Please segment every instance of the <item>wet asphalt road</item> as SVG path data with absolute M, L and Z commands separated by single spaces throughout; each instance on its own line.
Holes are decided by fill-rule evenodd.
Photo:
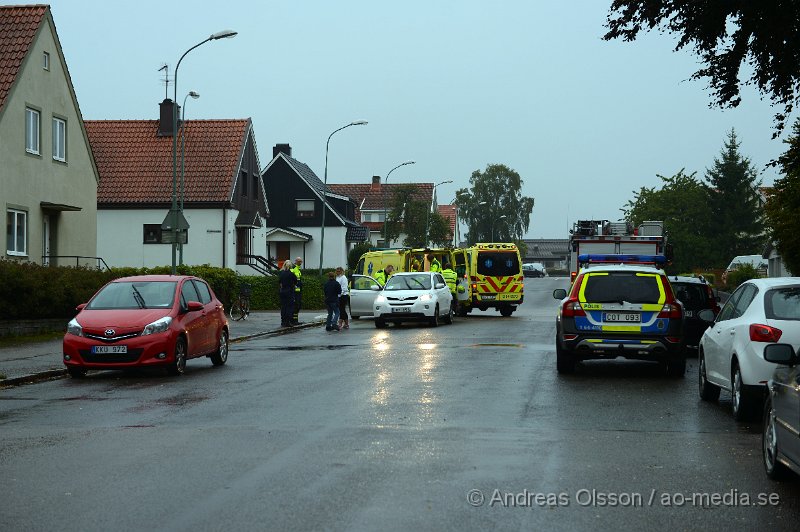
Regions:
M 510 319 L 493 312 L 479 313 L 435 329 L 415 324 L 376 330 L 370 320 L 357 320 L 349 331 L 326 333 L 321 327 L 232 345 L 229 364 L 216 369 L 205 359 L 190 361 L 185 377 L 168 378 L 159 373 L 99 373 L 83 381 L 64 379 L 0 391 L 0 477 L 3 489 L 0 520 L 1 530 L 464 530 L 509 529 L 600 530 L 797 529 L 799 480 L 776 484 L 766 478 L 761 468 L 759 428 L 736 424 L 729 415 L 730 399 L 725 393 L 718 405 L 701 404 L 696 393 L 696 360 L 691 358 L 686 379 L 672 380 L 660 375 L 657 366 L 636 362 L 586 363 L 573 376 L 561 377 L 555 372 L 553 288 L 566 286 L 564 279 L 526 279 L 526 303 Z M 743 506 L 744 497 L 754 500 L 761 494 L 780 505 Z

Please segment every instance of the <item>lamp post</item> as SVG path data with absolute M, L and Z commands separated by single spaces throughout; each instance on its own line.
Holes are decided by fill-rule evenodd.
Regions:
M 181 167 L 180 190 L 180 195 L 179 208 L 182 213 L 184 209 L 185 167 L 185 139 L 186 133 L 184 125 L 185 121 L 185 109 L 187 98 L 191 96 L 194 99 L 198 99 L 201 95 L 195 91 L 190 91 L 184 98 L 182 109 L 181 126 Z M 178 264 L 183 265 L 183 243 L 180 241 L 178 249 L 179 254 L 178 259 Z
M 175 68 L 173 79 L 174 88 L 173 109 L 173 136 L 172 159 L 173 166 L 172 179 L 171 216 L 171 232 L 173 233 L 172 244 L 172 266 L 171 271 L 172 275 L 176 275 L 176 257 L 177 243 L 179 231 L 179 219 L 182 219 L 182 208 L 179 208 L 177 200 L 177 140 L 178 118 L 177 102 L 178 80 L 177 75 L 180 64 L 185 56 L 194 49 L 209 41 L 225 38 L 231 38 L 237 35 L 237 32 L 230 30 L 224 30 L 213 34 L 204 40 L 188 49 L 179 59 Z
M 325 220 L 327 208 L 326 194 L 327 188 L 327 177 L 328 157 L 329 145 L 331 138 L 335 133 L 352 126 L 369 124 L 367 120 L 358 120 L 352 122 L 333 131 L 329 136 L 326 143 L 326 149 L 324 173 L 324 185 L 322 193 L 323 205 L 320 244 L 319 273 L 320 277 L 322 275 L 324 246 L 325 226 Z
M 434 202 L 436 188 L 441 185 L 453 183 L 452 179 L 451 180 L 443 181 L 434 185 L 430 208 L 428 211 L 426 221 L 425 239 L 425 243 L 426 247 L 429 247 L 429 224 L 431 211 L 433 210 L 433 200 Z
M 387 205 L 383 188 L 381 188 L 384 205 L 384 247 L 388 247 L 387 229 L 388 229 Z M 407 165 L 415 164 L 415 161 L 408 160 L 392 168 L 387 174 L 384 184 L 388 184 L 388 179 L 392 172 L 401 167 Z

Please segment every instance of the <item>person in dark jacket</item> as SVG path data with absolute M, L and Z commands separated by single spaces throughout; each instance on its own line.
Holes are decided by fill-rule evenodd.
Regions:
M 328 272 L 328 280 L 323 287 L 325 301 L 328 311 L 326 326 L 326 331 L 338 331 L 341 329 L 337 324 L 340 312 L 339 307 L 339 299 L 342 289 L 341 285 L 335 278 L 335 272 Z
M 285 259 L 278 277 L 279 293 L 281 308 L 281 327 L 291 327 L 294 309 L 295 287 L 297 282 L 297 278 L 291 270 L 291 262 Z

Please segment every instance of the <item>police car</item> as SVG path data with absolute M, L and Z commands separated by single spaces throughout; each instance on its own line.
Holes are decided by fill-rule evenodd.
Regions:
M 686 361 L 683 331 L 684 313 L 682 303 L 674 296 L 669 280 L 661 267 L 666 261 L 663 256 L 625 255 L 582 255 L 577 259 L 583 265 L 569 291 L 560 288 L 553 292 L 554 298 L 561 300 L 556 326 L 556 344 L 557 370 L 561 373 L 572 373 L 578 361 L 592 359 L 612 359 L 619 357 L 658 362 L 663 365 L 670 376 L 681 377 L 685 373 Z

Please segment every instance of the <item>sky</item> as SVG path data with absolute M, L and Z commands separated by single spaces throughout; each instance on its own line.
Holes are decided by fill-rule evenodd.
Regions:
M 602 41 L 610 0 L 545 1 L 541 0 L 404 0 L 400 3 L 363 0 L 154 1 L 56 0 L 49 3 L 84 119 L 158 119 L 158 104 L 166 95 L 161 66 L 168 63 L 171 74 L 181 54 L 213 33 L 229 29 L 239 32 L 235 38 L 210 41 L 186 55 L 178 71 L 178 102 L 191 90 L 201 93 L 200 99 L 186 101 L 186 119 L 252 118 L 262 170 L 269 163 L 275 143 L 290 143 L 293 156 L 324 177 L 326 140 L 333 131 L 357 119 L 370 123 L 341 130 L 329 140 L 328 183 L 367 183 L 407 160 L 416 162 L 393 171 L 388 183 L 454 181 L 437 187 L 438 203 L 451 203 L 458 188 L 469 187 L 470 174 L 499 162 L 517 171 L 523 179 L 522 194 L 536 199 L 526 238 L 565 238 L 576 219 L 620 219 L 621 209 L 641 186 L 659 186 L 659 175 L 670 176 L 682 169 L 703 176 L 719 156 L 731 127 L 737 131 L 743 155 L 751 159 L 765 185 L 771 185 L 778 173 L 765 165 L 786 150 L 780 139 L 772 141 L 774 110 L 752 88 L 743 90 L 743 103 L 736 109 L 711 108 L 707 82 L 688 80 L 701 65 L 690 51 L 674 52 L 676 37 L 660 33 L 645 34 L 632 43 Z

